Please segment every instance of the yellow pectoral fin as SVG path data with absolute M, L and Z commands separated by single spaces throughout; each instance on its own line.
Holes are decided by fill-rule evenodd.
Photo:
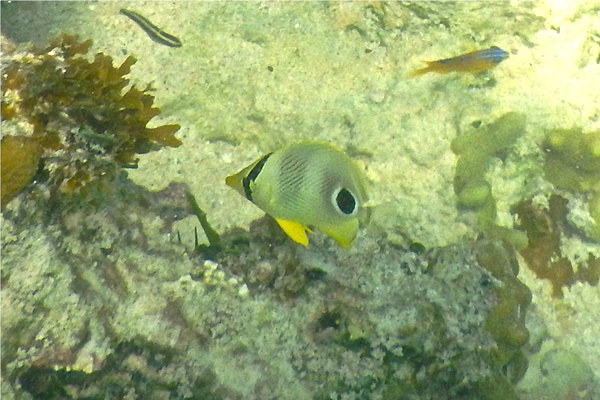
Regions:
M 287 220 L 275 219 L 278 224 L 282 229 L 293 241 L 302 245 L 306 247 L 308 244 L 308 238 L 307 233 L 312 234 L 312 231 L 305 226 L 297 222 Z

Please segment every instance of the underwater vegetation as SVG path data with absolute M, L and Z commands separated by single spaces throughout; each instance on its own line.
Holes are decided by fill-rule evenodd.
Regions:
M 527 309 L 532 299 L 531 291 L 518 279 L 519 267 L 514 246 L 506 241 L 493 240 L 483 240 L 477 250 L 477 260 L 493 277 L 503 284 L 495 287 L 496 302 L 490 313 L 486 318 L 485 327 L 492 335 L 497 346 L 491 353 L 492 361 L 497 368 L 505 372 L 505 376 L 494 376 L 481 383 L 480 390 L 483 395 L 487 394 L 489 398 L 501 398 L 489 396 L 490 393 L 496 393 L 499 387 L 505 388 L 504 399 L 518 398 L 509 388 L 521 380 L 528 368 L 528 361 L 522 349 L 529 341 L 529 332 L 525 323 Z
M 554 296 L 562 296 L 562 288 L 579 281 L 597 284 L 600 273 L 600 261 L 590 254 L 581 262 L 588 265 L 575 266 L 561 251 L 561 236 L 576 235 L 598 242 L 600 236 L 600 132 L 583 132 L 580 128 L 564 129 L 555 129 L 548 132 L 541 147 L 545 157 L 543 164 L 544 178 L 554 185 L 556 193 L 549 194 L 549 206 L 545 209 L 535 204 L 531 198 L 524 199 L 512 207 L 512 212 L 517 218 L 518 222 L 515 228 L 500 227 L 496 223 L 497 212 L 491 186 L 486 177 L 490 162 L 495 158 L 504 159 L 515 143 L 525 133 L 525 116 L 511 111 L 489 124 L 457 137 L 452 143 L 452 149 L 458 157 L 454 183 L 454 188 L 460 206 L 475 213 L 477 229 L 488 237 L 507 241 L 520 251 L 528 266 L 541 278 L 552 281 Z M 568 210 L 566 196 L 570 193 L 586 196 L 589 213 L 594 221 L 581 231 L 568 222 Z
M 568 258 L 561 245 L 565 239 L 588 240 L 598 242 L 599 235 L 600 159 L 600 132 L 583 132 L 580 128 L 550 130 L 541 145 L 544 157 L 540 168 L 546 180 L 555 186 L 547 195 L 547 207 L 528 196 L 510 208 L 517 222 L 513 228 L 501 227 L 496 224 L 497 211 L 491 185 L 485 176 L 493 159 L 503 160 L 508 156 L 517 140 L 525 133 L 525 115 L 511 112 L 486 125 L 478 126 L 472 131 L 457 137 L 452 143 L 452 149 L 458 157 L 454 184 L 459 206 L 474 213 L 476 226 L 480 236 L 488 240 L 484 250 L 478 253 L 478 262 L 505 285 L 497 294 L 497 304 L 484 323 L 498 345 L 493 358 L 507 373 L 505 381 L 489 380 L 489 387 L 509 386 L 518 382 L 527 370 L 527 358 L 522 348 L 528 342 L 529 333 L 525 325 L 526 310 L 531 300 L 530 290 L 517 279 L 519 267 L 514 255 L 517 250 L 539 279 L 550 280 L 554 297 L 562 297 L 563 290 L 579 281 L 597 286 L 600 276 L 600 260 L 592 254 L 579 254 L 576 260 Z M 575 226 L 569 219 L 569 200 L 574 197 L 584 199 L 593 222 L 583 226 Z
M 7 136 L 1 139 L 1 158 L 2 162 L 1 169 L 1 205 L 2 210 L 10 200 L 24 189 L 31 181 L 37 171 L 42 149 L 37 139 L 24 136 Z
M 597 242 L 600 242 L 600 192 L 597 192 L 591 195 L 590 199 L 588 203 L 588 208 L 591 216 L 594 221 L 594 227 L 590 229 L 588 233 L 589 237 Z
M 564 289 L 578 282 L 585 282 L 594 285 L 598 284 L 600 276 L 600 259 L 591 254 L 580 254 L 578 260 L 569 259 L 561 247 L 561 242 L 570 237 L 576 237 L 600 244 L 600 131 L 584 133 L 579 127 L 570 129 L 554 129 L 547 132 L 542 147 L 545 157 L 543 168 L 545 179 L 554 185 L 554 190 L 549 196 L 547 206 L 541 206 L 530 199 L 524 199 L 513 207 L 512 211 L 518 218 L 517 228 L 522 230 L 527 234 L 528 244 L 519 250 L 529 267 L 539 278 L 551 281 L 553 297 L 562 297 Z M 569 201 L 574 195 L 583 198 L 592 221 L 583 227 L 574 225 L 569 219 Z
M 127 88 L 129 81 L 126 77 L 136 59 L 130 55 L 117 67 L 110 56 L 98 52 L 91 61 L 85 56 L 92 44 L 91 40 L 81 41 L 75 36 L 65 35 L 54 40 L 46 47 L 20 52 L 14 51 L 3 55 L 2 74 L 2 119 L 4 125 L 2 143 L 2 209 L 36 177 L 36 181 L 49 183 L 52 192 L 59 191 L 66 194 L 79 192 L 92 182 L 114 176 L 121 167 L 136 167 L 138 155 L 164 147 L 178 147 L 181 143 L 174 135 L 180 125 L 164 125 L 152 128 L 146 125 L 159 113 L 159 109 L 153 106 L 154 97 L 150 87 L 140 90 L 133 86 Z
M 585 233 L 591 239 L 600 244 L 600 131 L 584 132 L 579 127 L 569 129 L 556 129 L 548 132 L 544 143 L 544 149 L 546 153 L 546 159 L 544 167 L 545 178 L 558 189 L 574 193 L 583 193 L 588 195 L 588 206 L 589 212 L 594 222 Z
M 336 393 L 354 398 L 412 399 L 515 398 L 511 384 L 523 368 L 518 349 L 523 339 L 522 319 L 528 298 L 513 281 L 514 255 L 504 249 L 493 249 L 498 255 L 490 262 L 481 258 L 492 252 L 487 242 L 467 242 L 418 254 L 369 239 L 369 251 L 352 253 L 324 246 L 325 238 L 315 236 L 309 253 L 285 237 L 270 217 L 254 222 L 250 232 L 232 231 L 222 235 L 222 250 L 209 262 L 200 253 L 188 252 L 174 240 L 165 239 L 175 220 L 194 214 L 184 184 L 173 184 L 161 192 L 149 192 L 121 176 L 111 183 L 115 191 L 94 202 L 57 210 L 51 222 L 32 196 L 25 196 L 7 223 L 10 236 L 20 238 L 5 245 L 3 272 L 3 373 L 6 393 L 22 393 L 34 399 L 65 398 L 100 398 L 108 392 L 114 397 L 235 399 L 330 398 Z M 47 262 L 39 263 L 39 255 L 19 251 L 18 241 L 43 243 L 54 250 Z M 20 236 L 25 224 L 37 227 L 31 234 Z
M 548 132 L 544 143 L 544 149 L 546 153 L 546 159 L 544 167 L 545 178 L 557 188 L 571 192 L 600 192 L 600 131 L 590 132 L 583 132 L 581 128 L 573 128 L 569 129 L 556 129 Z
M 458 137 L 451 142 L 452 151 L 458 156 L 454 180 L 454 188 L 459 205 L 474 212 L 476 216 L 476 224 L 479 230 L 489 235 L 508 240 L 519 249 L 526 245 L 527 240 L 522 233 L 516 230 L 498 226 L 496 222 L 497 214 L 496 201 L 493 196 L 491 185 L 486 177 L 491 161 L 497 158 L 504 159 L 517 140 L 524 135 L 526 127 L 526 119 L 524 115 L 516 112 L 509 112 L 490 123 Z
M 539 278 L 548 280 L 552 283 L 553 295 L 561 298 L 563 288 L 568 287 L 577 282 L 586 282 L 597 286 L 600 276 L 600 260 L 591 255 L 585 260 L 588 264 L 575 266 L 562 252 L 560 247 L 561 235 L 575 234 L 575 229 L 569 225 L 567 218 L 568 213 L 567 200 L 559 195 L 555 194 L 550 197 L 548 209 L 541 209 L 533 204 L 531 200 L 527 200 L 518 204 L 514 209 L 519 218 L 519 227 L 526 232 L 529 242 L 528 246 L 521 250 L 521 254 L 527 262 L 528 267 L 535 272 Z
M 588 364 L 575 352 L 571 349 L 565 349 L 559 348 L 551 350 L 544 354 L 540 364 L 541 370 L 543 377 L 536 385 L 520 392 L 521 400 L 555 399 L 566 400 L 588 399 L 589 400 L 597 399 L 600 394 L 597 387 L 594 383 L 594 373 Z

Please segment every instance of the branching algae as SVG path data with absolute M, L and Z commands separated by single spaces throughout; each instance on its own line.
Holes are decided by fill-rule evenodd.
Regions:
M 91 62 L 85 56 L 92 44 L 92 40 L 80 41 L 74 36 L 65 35 L 53 41 L 46 48 L 35 48 L 28 52 L 14 52 L 7 54 L 2 66 L 2 118 L 11 131 L 2 138 L 2 208 L 31 182 L 35 175 L 37 181 L 48 182 L 53 189 L 67 194 L 81 191 L 89 183 L 105 177 L 114 177 L 120 167 L 135 167 L 137 163 L 136 155 L 149 152 L 164 146 L 177 147 L 182 143 L 174 136 L 180 125 L 164 125 L 153 128 L 147 127 L 148 122 L 160 112 L 153 104 L 154 97 L 150 93 L 150 86 L 143 90 L 131 86 L 126 90 L 129 81 L 125 77 L 136 60 L 132 55 L 128 57 L 116 68 L 110 56 L 98 52 Z

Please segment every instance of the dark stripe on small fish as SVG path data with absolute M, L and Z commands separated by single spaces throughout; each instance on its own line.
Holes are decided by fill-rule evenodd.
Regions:
M 469 53 L 459 56 L 451 58 L 439 60 L 438 63 L 449 64 L 447 63 L 468 62 L 472 60 L 490 61 L 488 62 L 498 63 L 504 60 L 508 55 L 508 53 L 496 46 L 493 46 L 488 49 L 473 52 Z
M 149 37 L 154 41 L 160 44 L 171 47 L 181 47 L 182 43 L 180 39 L 162 30 L 155 25 L 146 18 L 138 13 L 125 9 L 120 9 L 120 13 L 128 17 L 144 30 Z
M 263 166 L 272 154 L 273 153 L 268 153 L 261 158 L 251 170 L 246 177 L 242 179 L 242 184 L 245 196 L 248 200 L 252 201 L 252 192 L 250 187 L 250 183 L 254 182 L 262 170 Z

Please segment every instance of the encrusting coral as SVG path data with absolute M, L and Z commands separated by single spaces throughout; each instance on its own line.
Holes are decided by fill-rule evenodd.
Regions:
M 151 87 L 141 90 L 132 86 L 126 90 L 129 81 L 125 78 L 136 59 L 130 55 L 116 68 L 110 56 L 98 52 L 92 62 L 85 56 L 92 44 L 91 40 L 79 41 L 76 36 L 63 35 L 44 48 L 36 48 L 23 52 L 13 51 L 3 55 L 2 72 L 2 119 L 8 128 L 2 140 L 2 208 L 36 177 L 63 193 L 76 193 L 98 178 L 113 177 L 121 167 L 135 167 L 137 163 L 136 155 L 149 152 L 164 146 L 177 147 L 182 143 L 174 136 L 180 125 L 164 125 L 153 128 L 147 127 L 148 122 L 159 113 L 159 109 L 153 106 L 154 97 L 150 93 Z

